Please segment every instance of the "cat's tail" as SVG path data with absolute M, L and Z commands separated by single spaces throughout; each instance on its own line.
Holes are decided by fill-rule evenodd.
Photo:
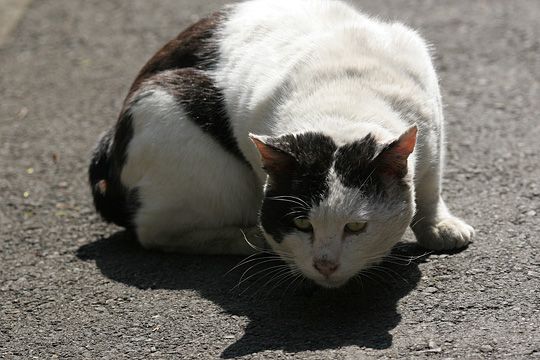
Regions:
M 91 160 L 89 168 L 89 180 L 95 208 L 104 220 L 126 228 L 131 229 L 133 224 L 132 220 L 136 203 L 136 192 L 128 190 L 120 181 L 120 171 L 116 168 L 114 159 L 112 141 L 113 141 L 114 129 L 103 134 L 100 138 L 91 155 Z

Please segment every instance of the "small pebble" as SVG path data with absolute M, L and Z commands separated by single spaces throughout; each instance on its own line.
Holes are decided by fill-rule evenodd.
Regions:
M 435 287 L 430 287 L 432 286 L 428 287 L 425 290 L 424 288 L 424 292 L 430 293 L 431 294 L 436 292 L 439 290 Z
M 532 210 L 531 210 L 527 212 L 526 215 L 532 217 L 536 215 L 536 211 Z
M 17 115 L 19 119 L 23 119 L 27 116 L 29 111 L 28 112 L 28 108 L 24 107 L 22 107 L 18 113 L 17 114 Z
M 493 347 L 489 345 L 482 345 L 480 348 L 481 351 L 484 352 L 491 352 L 493 351 Z

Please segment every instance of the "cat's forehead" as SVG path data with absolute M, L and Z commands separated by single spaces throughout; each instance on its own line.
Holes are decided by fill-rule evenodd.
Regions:
M 272 143 L 279 148 L 292 155 L 300 165 L 323 167 L 329 169 L 332 165 L 334 159 L 334 155 L 338 147 L 331 137 L 317 132 L 307 132 L 305 133 L 284 135 L 277 138 Z
M 351 142 L 338 146 L 331 136 L 320 133 L 309 132 L 298 134 L 281 136 L 277 140 L 280 148 L 294 156 L 299 166 L 299 175 L 304 176 L 316 175 L 320 179 L 322 174 L 328 183 L 338 180 L 347 187 L 357 188 L 366 185 L 365 181 L 373 170 L 372 162 L 382 147 L 374 135 L 370 134 Z
M 338 176 L 335 170 L 331 169 L 327 178 L 328 188 L 327 196 L 321 200 L 318 204 L 314 205 L 310 213 L 310 218 L 321 219 L 327 222 L 338 221 L 344 218 L 356 217 L 361 216 L 367 212 L 370 205 L 370 201 L 366 201 L 369 196 L 359 187 L 349 187 L 345 186 Z

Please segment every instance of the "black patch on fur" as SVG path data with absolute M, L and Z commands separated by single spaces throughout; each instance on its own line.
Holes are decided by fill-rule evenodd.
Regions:
M 272 175 L 268 184 L 262 206 L 260 220 L 265 231 L 270 234 L 279 243 L 283 238 L 286 234 L 296 231 L 292 220 L 296 217 L 307 216 L 312 206 L 316 205 L 328 195 L 328 188 L 327 178 L 333 162 L 333 158 L 337 147 L 331 138 L 319 133 L 306 133 L 299 135 L 286 135 L 273 140 L 271 145 L 292 155 L 296 161 L 290 172 Z
M 152 77 L 144 86 L 158 86 L 173 95 L 192 121 L 198 125 L 203 131 L 213 137 L 221 146 L 246 164 L 248 164 L 240 150 L 232 132 L 225 106 L 222 92 L 216 87 L 204 71 L 193 68 L 185 68 L 176 70 L 163 72 Z
M 218 60 L 217 43 L 213 39 L 217 29 L 226 15 L 226 11 L 220 11 L 192 25 L 168 43 L 153 56 L 142 69 L 133 84 L 126 102 L 126 107 L 131 106 L 130 101 L 136 101 L 139 94 L 144 90 L 157 86 L 174 96 L 190 118 L 205 132 L 211 136 L 228 151 L 246 164 L 248 164 L 238 147 L 230 126 L 222 92 L 213 83 L 206 73 Z
M 337 150 L 334 168 L 339 179 L 346 187 L 365 187 L 374 188 L 372 186 L 379 187 L 378 175 L 376 173 L 376 165 L 374 161 L 381 149 L 374 137 L 370 134 L 362 139 L 346 145 L 342 146 Z
M 393 143 L 389 144 L 378 144 L 373 136 L 370 134 L 362 139 L 340 147 L 336 152 L 335 159 L 334 168 L 339 180 L 347 187 L 356 188 L 360 188 L 366 194 L 380 198 L 387 196 L 387 192 L 390 186 L 408 186 L 401 176 L 391 176 L 386 173 L 384 160 L 380 155 L 387 151 L 391 150 Z
M 121 171 L 126 160 L 126 156 L 127 147 L 133 135 L 132 118 L 130 114 L 124 114 L 120 118 L 115 128 L 109 131 L 102 136 L 93 152 L 89 169 L 89 180 L 95 207 L 98 212 L 107 222 L 111 222 L 123 227 L 130 229 L 134 228 L 133 218 L 137 210 L 140 206 L 137 189 L 128 189 L 121 184 L 120 177 Z M 105 193 L 101 193 L 98 183 L 103 180 L 106 182 L 106 189 Z
M 132 117 L 129 110 L 137 100 L 141 99 L 141 92 L 151 86 L 160 86 L 171 93 L 180 102 L 191 118 L 206 132 L 214 137 L 223 147 L 243 160 L 242 156 L 234 139 L 226 115 L 221 92 L 211 82 L 204 72 L 212 67 L 217 62 L 217 49 L 216 42 L 212 40 L 226 13 L 222 11 L 201 20 L 188 28 L 160 49 L 144 66 L 135 79 L 125 100 L 123 109 L 115 127 L 101 138 L 93 153 L 89 170 L 90 185 L 96 209 L 106 221 L 134 230 L 133 219 L 140 205 L 137 189 L 128 189 L 120 182 L 120 175 L 127 156 L 127 148 L 133 136 Z M 106 180 L 107 188 L 103 195 L 98 185 L 101 180 Z
M 216 63 L 217 59 L 217 49 L 216 42 L 212 41 L 218 27 L 222 22 L 226 15 L 226 11 L 220 11 L 202 19 L 181 32 L 178 36 L 167 43 L 146 63 L 137 76 L 131 88 L 130 93 L 135 92 L 144 81 L 154 75 L 164 71 L 183 68 L 194 68 L 204 70 L 208 69 Z

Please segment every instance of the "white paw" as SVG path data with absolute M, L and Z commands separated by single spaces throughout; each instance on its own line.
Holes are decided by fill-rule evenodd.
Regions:
M 424 221 L 414 226 L 413 230 L 420 245 L 429 249 L 436 250 L 448 250 L 461 248 L 467 245 L 472 239 L 474 235 L 474 229 L 469 225 L 460 219 L 451 215 L 435 223 L 431 223 Z

